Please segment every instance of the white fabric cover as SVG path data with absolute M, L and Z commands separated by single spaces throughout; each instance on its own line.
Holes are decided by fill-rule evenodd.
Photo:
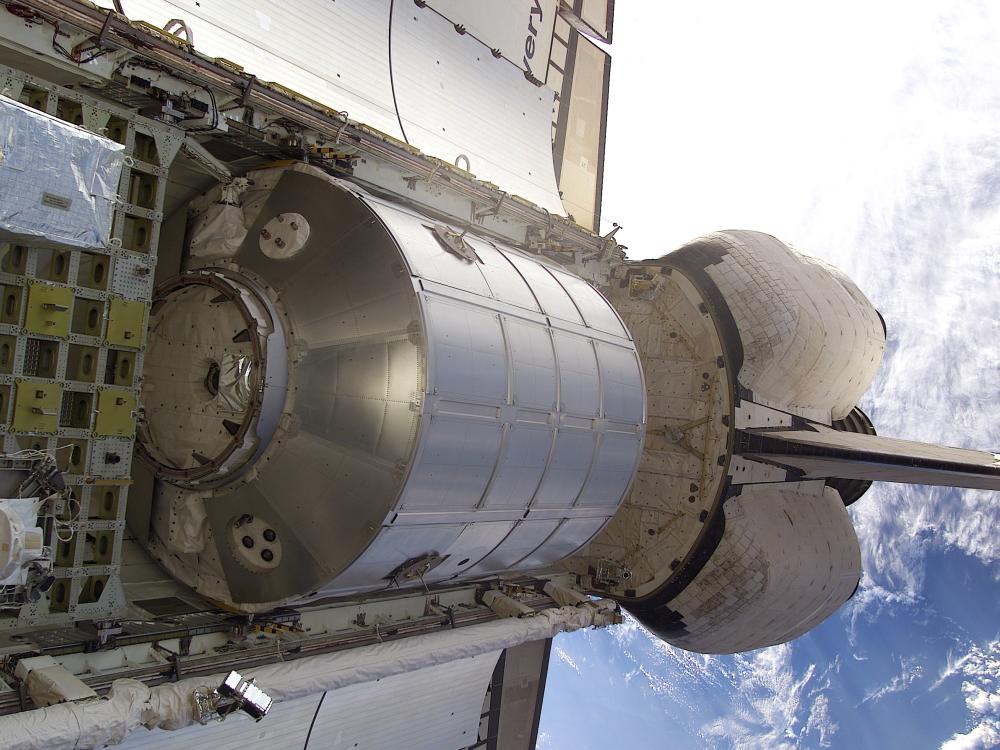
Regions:
M 534 610 L 526 605 L 496 590 L 489 590 L 483 596 L 483 603 L 490 607 L 499 617 L 522 617 L 534 615 Z
M 552 581 L 548 581 L 543 588 L 544 593 L 561 606 L 577 606 L 591 603 L 590 597 L 583 593 L 575 589 L 560 585 Z
M 507 648 L 591 626 L 607 625 L 616 604 L 602 600 L 582 606 L 553 608 L 527 618 L 510 618 L 272 665 L 249 671 L 246 676 L 255 678 L 260 687 L 277 702 L 289 700 Z M 226 674 L 189 679 L 150 688 L 132 679 L 116 680 L 107 698 L 71 703 L 0 717 L 0 748 L 7 750 L 78 750 L 119 743 L 142 724 L 148 728 L 177 729 L 195 723 L 191 693 L 200 686 L 217 687 Z
M 150 689 L 141 682 L 125 679 L 116 681 L 106 699 L 97 698 L 76 702 L 58 704 L 50 707 L 7 716 L 0 719 L 0 745 L 4 750 L 83 749 L 118 743 L 142 723 L 143 709 L 149 699 Z
M 31 670 L 26 681 L 26 691 L 36 705 L 45 706 L 55 705 L 59 703 L 97 697 L 97 693 L 59 664 L 52 666 Z
M 199 215 L 192 231 L 190 251 L 193 256 L 206 261 L 232 257 L 243 243 L 247 233 L 242 210 L 239 206 L 216 202 Z

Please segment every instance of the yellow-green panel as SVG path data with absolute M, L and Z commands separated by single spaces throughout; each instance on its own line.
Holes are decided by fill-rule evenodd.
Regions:
M 28 282 L 27 306 L 24 327 L 29 332 L 61 337 L 66 337 L 69 332 L 73 295 L 73 290 L 67 287 L 59 287 L 37 282 Z
M 16 384 L 12 425 L 13 430 L 19 432 L 32 432 L 55 433 L 57 429 L 62 397 L 62 385 L 30 380 L 17 380 Z
M 101 389 L 98 396 L 97 416 L 94 431 L 98 436 L 110 436 L 131 437 L 134 433 L 134 427 L 136 404 L 135 396 L 127 391 L 116 389 Z
M 119 298 L 111 298 L 106 340 L 111 345 L 139 348 L 142 344 L 145 334 L 145 324 L 147 309 L 146 303 Z

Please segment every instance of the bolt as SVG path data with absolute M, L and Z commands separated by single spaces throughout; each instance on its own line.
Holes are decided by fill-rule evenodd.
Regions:
M 270 232 L 265 228 L 266 229 L 262 229 L 260 233 L 261 237 L 265 240 L 270 240 L 271 236 Z
M 284 248 L 286 243 L 285 243 L 283 239 L 279 237 L 275 239 L 275 245 L 279 248 Z
M 299 227 L 297 222 L 291 222 L 290 226 L 293 231 L 297 231 Z

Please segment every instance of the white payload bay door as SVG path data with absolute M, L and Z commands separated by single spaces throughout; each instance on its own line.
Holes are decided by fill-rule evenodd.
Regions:
M 279 748 L 286 750 L 460 750 L 476 743 L 485 695 L 501 652 L 496 651 L 276 704 L 264 719 L 257 723 L 243 714 L 235 714 L 224 721 L 206 726 L 195 725 L 175 731 L 139 729 L 118 747 L 124 750 L 172 750 L 176 748 L 211 748 L 215 750 L 246 750 L 250 748 Z
M 540 80 L 545 81 L 558 5 L 557 0 L 429 0 L 428 5 L 456 24 L 463 26 L 466 30 L 491 48 L 499 51 L 506 59 Z
M 214 0 L 210 3 L 187 0 L 128 0 L 124 8 L 129 18 L 162 27 L 172 19 L 182 19 L 191 31 L 194 49 L 203 55 L 233 61 L 262 82 L 273 82 L 409 144 L 427 154 L 466 168 L 475 176 L 558 215 L 565 215 L 553 167 L 551 135 L 554 92 L 527 80 L 522 62 L 528 50 L 534 52 L 529 64 L 535 77 L 544 80 L 555 12 L 552 0 L 536 4 L 532 1 L 507 4 L 474 4 L 436 3 L 459 19 L 448 18 L 430 7 L 386 0 L 298 0 L 293 3 L 270 0 Z M 473 29 L 492 31 L 478 40 Z M 495 58 L 490 48 L 498 48 L 505 57 Z M 455 26 L 467 26 L 469 33 L 460 33 Z

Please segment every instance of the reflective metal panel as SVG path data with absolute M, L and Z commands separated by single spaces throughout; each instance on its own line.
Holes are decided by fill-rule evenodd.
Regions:
M 424 576 L 426 582 L 435 582 L 445 580 L 456 576 L 465 571 L 471 564 L 487 555 L 508 535 L 515 525 L 516 521 L 507 521 L 497 522 L 482 521 L 467 525 L 452 545 L 457 549 L 461 549 L 464 556 L 452 555 L 443 563 Z
M 587 541 L 604 526 L 604 521 L 599 518 L 566 519 L 542 545 L 531 554 L 517 563 L 516 567 L 520 569 L 529 570 L 545 567 L 552 564 L 553 560 L 560 560 L 570 555 L 579 548 L 581 539 Z
M 516 252 L 512 251 L 503 253 L 520 273 L 535 293 L 536 298 L 546 314 L 556 318 L 574 323 L 583 324 L 583 319 L 569 295 L 548 270 L 546 266 Z
M 611 432 L 603 434 L 587 485 L 578 497 L 576 505 L 580 507 L 617 507 L 619 499 L 628 487 L 636 468 L 636 452 L 639 445 L 639 437 L 633 434 Z
M 535 494 L 546 468 L 555 435 L 555 429 L 547 425 L 518 423 L 509 426 L 503 452 L 498 462 L 496 473 L 482 505 L 486 509 L 514 509 L 520 511 L 528 506 Z
M 507 0 L 500 2 L 493 0 L 432 0 L 427 4 L 453 23 L 463 25 L 467 30 L 492 48 L 498 49 L 509 62 L 541 79 L 545 77 L 545 66 L 548 60 L 558 3 L 554 0 Z
M 490 573 L 503 572 L 514 569 L 517 563 L 542 546 L 546 540 L 559 525 L 560 520 L 547 520 L 537 521 L 527 520 L 519 523 L 507 537 L 487 556 L 468 572 L 473 575 L 485 575 Z
M 507 400 L 507 361 L 504 340 L 498 315 L 488 310 L 442 299 L 433 295 L 424 295 L 422 299 L 427 322 L 433 394 L 447 398 L 495 403 Z
M 598 365 L 592 340 L 572 334 L 554 331 L 553 336 L 559 365 L 560 379 L 560 404 L 562 412 L 589 417 L 597 417 L 600 412 L 600 386 Z
M 466 241 L 473 249 L 479 260 L 477 266 L 489 285 L 491 296 L 496 300 L 534 311 L 541 311 L 540 307 L 528 284 L 506 256 L 491 243 L 472 236 L 467 236 Z
M 405 259 L 413 277 L 436 282 L 482 296 L 491 296 L 490 288 L 480 270 L 480 264 L 459 258 L 436 239 L 433 230 L 436 223 L 418 214 L 384 201 L 377 201 L 378 214 L 400 246 L 408 248 Z
M 603 414 L 604 418 L 627 423 L 634 423 L 643 419 L 645 396 L 642 383 L 636 383 L 634 376 L 637 365 L 636 352 L 623 347 L 598 341 L 595 345 L 598 356 L 602 392 Z
M 543 481 L 535 498 L 533 505 L 537 507 L 558 508 L 567 508 L 573 505 L 586 479 L 593 457 L 597 434 L 589 429 L 562 427 L 558 432 L 554 449 Z
M 459 524 L 447 524 L 443 523 L 383 528 L 361 557 L 323 589 L 323 594 L 331 594 L 340 591 L 379 589 L 395 586 L 419 585 L 419 581 L 410 582 L 400 579 L 394 580 L 392 574 L 407 561 L 418 559 L 430 550 L 452 548 L 466 526 Z
M 391 528 L 419 528 L 455 520 L 511 525 L 489 550 L 483 542 L 502 527 L 492 525 L 490 533 L 463 532 L 450 546 L 425 550 L 446 557 L 434 579 L 458 576 L 549 564 L 571 553 L 603 525 L 619 505 L 638 464 L 645 418 L 643 380 L 634 348 L 616 313 L 598 292 L 574 276 L 509 247 L 499 247 L 471 235 L 465 235 L 477 257 L 473 260 L 443 249 L 420 216 L 365 196 L 366 201 L 398 238 L 408 238 L 399 245 L 421 293 L 428 358 L 423 435 Z M 528 312 L 534 299 L 549 314 L 576 325 L 573 332 L 552 329 L 545 318 Z M 559 516 L 571 516 L 577 506 L 599 512 L 560 527 Z M 599 341 L 585 334 L 589 327 L 602 333 Z M 531 520 L 531 512 L 547 513 L 547 520 Z M 522 314 L 505 313 L 516 305 L 526 308 Z M 455 559 L 469 561 L 455 569 Z
M 597 291 L 585 281 L 567 272 L 554 269 L 550 269 L 551 273 L 569 294 L 588 326 L 619 336 L 627 337 L 627 332 L 617 313 Z
M 220 57 L 238 64 L 262 81 L 272 81 L 331 107 L 347 110 L 352 118 L 397 138 L 402 138 L 395 110 L 389 71 L 388 37 L 390 1 L 386 0 L 297 0 L 293 3 L 258 2 L 249 7 L 245 0 L 130 0 L 124 7 L 129 19 L 147 21 L 160 28 L 171 19 L 183 19 L 193 34 L 196 50 L 210 57 Z M 338 34 L 335 45 L 321 30 L 350 30 Z M 108 0 L 97 3 L 111 9 L 115 4 Z
M 504 327 L 510 347 L 513 368 L 513 403 L 520 407 L 551 411 L 556 408 L 558 392 L 558 381 L 555 357 L 551 334 L 546 328 L 514 318 L 504 317 Z
M 471 419 L 454 416 L 432 416 L 425 431 L 420 453 L 412 470 L 399 508 L 402 512 L 423 510 L 444 511 L 473 509 L 482 497 L 495 465 L 500 444 L 501 424 L 495 419 Z
M 469 158 L 469 171 L 560 216 L 565 214 L 558 192 L 552 156 L 551 135 L 553 92 L 545 87 L 537 87 L 525 79 L 524 72 L 502 59 L 494 58 L 488 47 L 467 34 L 457 34 L 454 23 L 433 12 L 418 12 L 411 3 L 398 2 L 393 6 L 391 28 L 391 67 L 397 107 L 405 138 L 411 145 L 453 163 L 461 153 Z
M 247 472 L 248 482 L 219 485 L 207 499 L 193 488 L 189 505 L 203 508 L 211 531 L 210 553 L 196 559 L 203 592 L 243 607 L 263 606 L 312 594 L 337 595 L 417 584 L 399 573 L 414 561 L 429 560 L 424 579 L 433 581 L 552 564 L 579 547 L 615 513 L 636 469 L 645 422 L 642 375 L 631 339 L 608 330 L 617 318 L 599 292 L 528 254 L 466 234 L 467 247 L 443 244 L 431 220 L 357 191 L 305 165 L 254 172 L 256 189 L 243 203 L 259 208 L 247 217 L 248 234 L 228 273 L 244 274 L 267 292 L 288 335 L 289 391 L 279 427 Z M 280 216 L 308 223 L 308 241 L 290 257 L 271 257 L 260 240 Z M 266 545 L 238 531 L 248 515 L 273 533 Z M 202 295 L 191 318 L 211 321 L 213 300 Z M 560 307 L 578 318 L 553 329 L 550 309 Z M 163 516 L 178 512 L 171 493 L 161 490 L 158 500 Z M 587 313 L 581 318 L 567 287 Z

